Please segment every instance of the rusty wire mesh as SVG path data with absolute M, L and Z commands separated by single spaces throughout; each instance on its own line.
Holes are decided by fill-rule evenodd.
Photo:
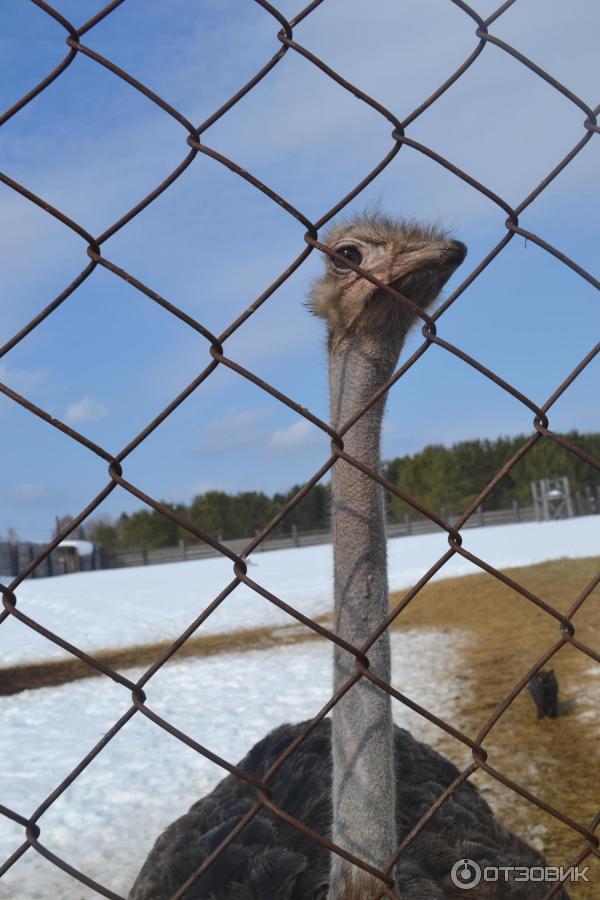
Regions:
M 580 593 L 566 615 L 464 547 L 461 529 L 498 484 L 538 441 L 551 440 L 598 470 L 600 462 L 550 428 L 548 412 L 600 350 L 597 343 L 541 406 L 438 333 L 438 325 L 449 308 L 517 234 L 529 239 L 599 290 L 600 282 L 556 247 L 519 225 L 519 217 L 600 130 L 596 119 L 600 106 L 593 108 L 519 51 L 488 30 L 516 1 L 508 0 L 485 20 L 462 0 L 451 0 L 474 30 L 474 46 L 470 55 L 419 107 L 401 121 L 394 113 L 345 79 L 295 39 L 295 28 L 324 2 L 314 0 L 289 21 L 268 0 L 253 0 L 272 18 L 276 53 L 234 94 L 197 127 L 148 87 L 82 42 L 85 36 L 126 1 L 113 0 L 82 26 L 76 28 L 45 0 L 30 1 L 64 28 L 68 50 L 56 67 L 0 117 L 3 125 L 63 74 L 80 52 L 140 92 L 180 125 L 188 147 L 180 164 L 143 199 L 97 237 L 89 234 L 82 226 L 7 175 L 0 173 L 2 182 L 82 237 L 89 261 L 71 283 L 0 349 L 3 357 L 57 309 L 100 266 L 127 282 L 206 339 L 207 364 L 197 377 L 115 456 L 5 385 L 0 388 L 6 396 L 92 452 L 107 464 L 109 479 L 104 489 L 6 586 L 1 586 L 4 608 L 0 624 L 11 616 L 132 693 L 132 705 L 30 817 L 0 805 L 0 813 L 23 827 L 26 836 L 18 848 L 0 867 L 0 877 L 32 850 L 102 896 L 119 900 L 119 895 L 64 860 L 43 844 L 41 822 L 46 812 L 133 716 L 141 714 L 201 755 L 256 787 L 256 804 L 173 897 L 181 897 L 261 808 L 266 808 L 324 846 L 377 876 L 381 881 L 380 897 L 397 898 L 390 875 L 400 854 L 458 786 L 480 769 L 581 835 L 581 850 L 569 865 L 578 865 L 591 855 L 600 858 L 599 841 L 595 833 L 600 813 L 588 824 L 573 820 L 566 811 L 553 807 L 493 767 L 482 744 L 491 730 L 528 682 L 530 676 L 567 644 L 599 663 L 600 655 L 576 637 L 572 618 L 600 582 L 600 574 Z M 405 145 L 433 160 L 506 211 L 505 233 L 483 260 L 432 315 L 415 309 L 423 321 L 423 342 L 380 391 L 338 431 L 225 354 L 225 344 L 316 249 L 332 254 L 319 240 L 319 230 L 361 193 L 393 160 Z M 55 547 L 91 515 L 118 485 L 231 560 L 234 577 L 136 683 L 18 610 L 17 588 Z M 349 649 L 356 659 L 356 673 L 312 719 L 301 736 L 282 754 L 261 782 L 179 730 L 149 707 L 144 686 L 241 582 L 314 632 Z M 188 397 L 220 366 L 228 367 L 321 429 L 331 440 L 331 455 L 287 504 L 238 555 L 142 491 L 124 477 L 123 466 L 128 456 Z M 379 872 L 291 817 L 269 799 L 269 781 L 305 737 L 358 679 L 366 678 L 472 750 L 473 761 L 423 817 L 398 848 L 386 869 Z M 340 458 L 353 465 L 448 532 L 449 549 L 406 594 L 383 625 L 360 647 L 349 647 L 331 631 L 308 618 L 247 576 L 246 558 Z M 285 270 L 218 336 L 102 254 L 102 245 L 164 192 L 204 153 L 251 184 L 305 226 L 305 245 Z M 378 636 L 413 601 L 423 586 L 457 553 L 528 600 L 557 622 L 556 640 L 497 707 L 474 739 L 377 678 L 368 668 L 368 650 Z M 533 433 L 453 525 L 345 452 L 343 435 L 381 394 L 389 390 L 434 344 L 454 355 L 533 412 Z M 206 133 L 291 52 L 300 54 L 321 72 L 388 120 L 392 127 L 389 146 L 380 162 L 345 196 L 314 222 L 241 166 L 204 143 Z M 582 113 L 582 133 L 566 155 L 515 208 L 447 159 L 406 135 L 407 128 L 466 72 L 490 42 L 574 104 Z M 400 302 L 410 302 L 389 287 L 379 285 Z M 561 886 L 557 883 L 545 896 L 553 897 Z

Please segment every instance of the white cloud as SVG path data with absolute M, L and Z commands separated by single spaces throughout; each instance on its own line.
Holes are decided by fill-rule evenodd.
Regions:
M 294 453 L 315 446 L 318 442 L 319 434 L 319 430 L 307 420 L 302 420 L 292 425 L 285 429 L 276 430 L 269 439 L 266 445 L 266 451 L 274 453 Z
M 221 481 L 203 481 L 187 486 L 174 488 L 168 494 L 168 499 L 174 502 L 178 502 L 189 503 L 196 497 L 212 491 L 220 491 L 232 493 L 232 486 L 230 483 Z
M 273 409 L 261 408 L 242 410 L 233 407 L 221 418 L 208 423 L 201 428 L 202 443 L 195 449 L 199 452 L 213 451 L 221 451 L 231 449 L 238 449 L 242 446 L 248 446 L 262 442 L 265 434 L 261 424 L 273 414 Z
M 285 63 L 259 84 L 237 108 L 208 131 L 207 141 L 238 160 L 306 210 L 316 196 L 318 210 L 325 208 L 331 192 L 333 200 L 347 177 L 348 187 L 391 146 L 389 123 L 302 59 L 289 53 Z M 408 135 L 428 145 L 515 202 L 537 183 L 581 136 L 581 112 L 516 60 L 490 45 L 456 84 L 408 129 Z M 331 66 L 402 118 L 415 108 L 458 67 L 476 46 L 472 20 L 451 4 L 443 6 L 433 0 L 409 0 L 401 5 L 390 0 L 378 4 L 377 15 L 357 0 L 339 0 L 318 9 L 298 29 L 296 39 L 323 58 Z M 536 0 L 503 16 L 492 27 L 554 74 L 559 60 L 559 77 L 586 95 L 597 76 L 594 30 L 599 15 L 580 0 L 576 0 L 585 34 L 569 25 L 569 18 L 578 21 L 571 8 L 546 14 L 541 0 Z M 400 158 L 374 186 L 426 215 L 436 215 L 448 209 L 469 207 L 469 217 L 498 218 L 495 206 L 412 150 L 403 150 Z M 580 187 L 588 184 L 594 162 L 588 153 L 570 170 L 577 173 Z M 552 190 L 552 196 L 572 194 L 560 178 Z M 490 107 L 495 112 L 481 129 L 482 118 Z M 576 53 L 564 49 L 565 33 Z M 543 15 L 544 28 L 531 27 Z M 512 143 L 505 140 L 507 132 L 517 136 Z M 286 128 L 280 128 L 280 113 L 285 116 Z M 316 161 L 320 177 L 313 177 Z M 305 179 L 308 171 L 315 188 Z M 368 52 L 376 44 L 377 54 Z
M 56 502 L 61 499 L 59 492 L 55 489 L 39 483 L 29 482 L 15 484 L 3 490 L 0 494 L 1 501 L 8 506 L 25 507 L 33 507 Z
M 91 397 L 85 396 L 81 400 L 70 403 L 67 408 L 65 415 L 67 421 L 75 424 L 99 421 L 104 418 L 109 414 L 109 409 L 103 404 Z
M 0 381 L 4 383 L 17 392 L 23 394 L 27 394 L 28 390 L 45 379 L 48 373 L 46 371 L 38 370 L 14 369 L 10 368 L 5 362 L 0 362 Z

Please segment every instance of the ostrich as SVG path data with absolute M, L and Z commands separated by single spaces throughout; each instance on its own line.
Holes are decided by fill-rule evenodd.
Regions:
M 410 829 L 459 774 L 452 763 L 393 724 L 390 695 L 364 677 L 357 681 L 333 709 L 331 720 L 323 718 L 269 783 L 274 804 L 377 870 L 384 870 Z M 324 240 L 337 256 L 327 257 L 325 274 L 313 285 L 310 303 L 313 312 L 327 321 L 331 418 L 334 429 L 343 426 L 393 374 L 409 326 L 418 317 L 407 303 L 395 299 L 355 272 L 353 264 L 398 290 L 420 308 L 429 307 L 466 253 L 466 247 L 435 228 L 376 215 L 363 216 L 332 228 Z M 371 900 L 381 894 L 382 881 L 317 843 L 263 808 L 183 895 L 187 900 Z M 481 866 L 543 866 L 540 855 L 499 823 L 475 787 L 467 781 L 446 801 L 400 856 L 393 873 L 396 894 L 404 900 L 447 900 L 460 897 L 530 900 L 544 896 L 550 885 L 515 882 L 481 883 L 468 892 L 453 885 L 450 872 L 457 861 L 471 859 Z M 348 461 L 337 460 L 332 475 L 335 622 L 336 634 L 357 648 L 377 631 L 389 612 L 382 489 Z M 165 900 L 171 898 L 257 801 L 256 789 L 232 774 L 165 830 L 150 853 L 130 893 L 130 900 Z M 385 394 L 344 435 L 344 451 L 365 465 L 377 470 Z M 305 723 L 277 727 L 250 750 L 239 766 L 259 779 L 305 727 Z M 370 670 L 388 684 L 391 679 L 390 640 L 386 629 L 368 651 Z M 334 652 L 334 686 L 336 690 L 356 672 L 354 655 L 336 645 Z M 563 890 L 555 896 L 567 900 Z

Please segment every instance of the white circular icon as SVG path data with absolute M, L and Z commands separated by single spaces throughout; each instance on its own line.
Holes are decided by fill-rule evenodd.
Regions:
M 451 878 L 452 882 L 456 887 L 466 890 L 473 888 L 478 885 L 481 879 L 481 868 L 476 862 L 470 859 L 461 859 L 454 864 L 451 871 Z

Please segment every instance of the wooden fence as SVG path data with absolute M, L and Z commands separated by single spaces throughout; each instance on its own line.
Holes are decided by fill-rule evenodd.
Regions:
M 152 549 L 141 547 L 136 549 L 109 551 L 95 543 L 92 555 L 76 557 L 76 565 L 67 565 L 66 558 L 60 547 L 54 551 L 35 569 L 32 577 L 44 577 L 78 571 L 160 564 L 219 556 L 218 552 L 206 544 L 180 542 L 177 546 Z M 27 542 L 0 542 L 0 575 L 14 576 L 40 552 L 45 545 Z M 536 521 L 534 506 L 522 507 L 516 501 L 510 509 L 486 511 L 479 509 L 463 528 L 477 527 Z M 291 534 L 279 535 L 264 539 L 254 553 L 258 552 L 331 543 L 331 533 L 330 529 L 301 532 L 294 528 Z M 413 518 L 407 514 L 402 522 L 387 523 L 387 534 L 389 538 L 436 532 L 439 528 L 428 519 Z M 600 488 L 597 492 L 578 493 L 574 498 L 575 516 L 600 513 Z M 239 539 L 221 542 L 235 553 L 240 553 L 249 542 L 250 536 Z M 442 517 L 451 523 L 458 517 L 448 516 L 446 510 L 441 510 Z
M 182 541 L 176 546 L 154 549 L 144 548 L 106 552 L 106 568 L 113 568 L 164 563 L 213 557 L 221 555 L 208 545 L 199 543 L 187 543 Z M 300 532 L 294 529 L 291 534 L 275 536 L 262 541 L 254 553 L 266 551 L 331 543 L 331 530 L 327 530 Z M 491 511 L 479 510 L 464 527 L 466 528 L 535 521 L 534 507 L 522 507 L 515 503 L 510 509 Z M 388 538 L 435 532 L 440 529 L 428 519 L 414 519 L 407 515 L 403 522 L 389 523 L 387 527 Z M 251 539 L 247 537 L 222 542 L 235 553 L 240 553 Z M 458 517 L 451 517 L 447 520 L 451 522 Z

